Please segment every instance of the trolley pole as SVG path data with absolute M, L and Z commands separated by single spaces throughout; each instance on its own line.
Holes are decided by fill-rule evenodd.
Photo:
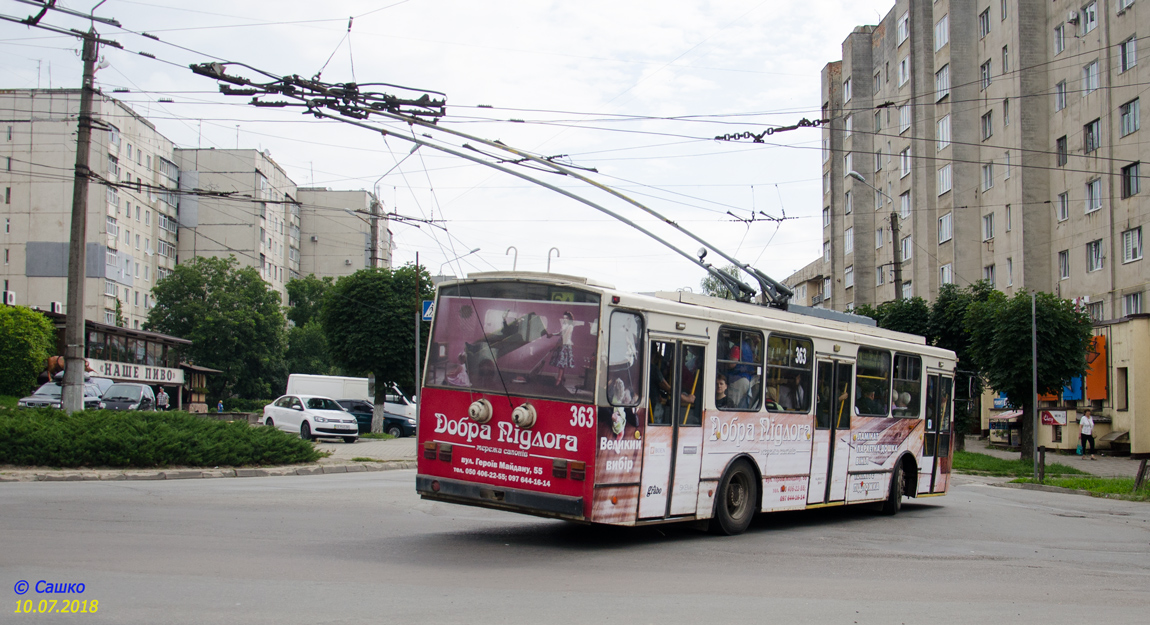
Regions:
M 67 292 L 67 317 L 65 335 L 65 367 L 62 404 L 65 411 L 71 413 L 83 409 L 85 359 L 84 361 L 85 318 L 84 294 L 86 267 L 86 228 L 88 201 L 88 186 L 95 66 L 98 50 L 98 44 L 95 29 L 91 29 L 83 36 L 82 57 L 84 64 L 78 127 L 70 237 Z
M 897 212 L 892 211 L 890 214 L 890 221 L 892 233 L 892 243 L 894 283 L 895 295 L 894 299 L 898 300 L 902 298 L 902 271 L 901 242 L 900 238 L 898 216 Z

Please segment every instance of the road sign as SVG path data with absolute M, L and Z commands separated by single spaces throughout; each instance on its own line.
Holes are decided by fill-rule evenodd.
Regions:
M 422 321 L 431 321 L 434 316 L 435 309 L 433 300 L 423 300 L 422 305 Z

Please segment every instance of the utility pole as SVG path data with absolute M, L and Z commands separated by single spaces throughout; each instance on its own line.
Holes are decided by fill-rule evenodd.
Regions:
M 380 266 L 378 254 L 379 244 L 379 233 L 378 224 L 380 213 L 380 202 L 377 197 L 373 197 L 370 209 L 371 213 L 370 218 L 370 243 L 369 266 L 374 269 Z
M 893 211 L 890 214 L 890 219 L 893 242 L 893 266 L 895 295 L 894 299 L 898 300 L 902 298 L 902 273 L 901 242 L 900 238 L 898 216 L 897 212 Z
M 84 63 L 80 110 L 78 118 L 78 134 L 75 167 L 68 273 L 67 316 L 65 336 L 65 367 L 62 403 L 64 410 L 69 413 L 83 409 L 85 360 L 85 324 L 84 297 L 86 266 L 86 229 L 88 202 L 88 187 L 95 67 L 98 51 L 98 41 L 94 29 L 90 29 L 83 37 L 82 58 Z
M 422 318 L 422 305 L 420 272 L 419 259 L 419 253 L 416 252 L 415 270 L 416 274 L 416 290 L 415 335 L 415 363 L 414 392 L 418 415 L 418 406 L 420 405 L 421 385 L 420 347 L 421 339 L 420 333 Z

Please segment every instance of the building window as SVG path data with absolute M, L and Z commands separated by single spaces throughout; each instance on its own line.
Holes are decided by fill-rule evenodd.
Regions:
M 911 207 L 911 201 L 910 192 L 908 191 L 900 194 L 900 218 L 906 219 L 910 217 Z
M 939 21 L 935 23 L 934 34 L 935 52 L 939 51 L 944 46 L 948 44 L 949 40 L 949 24 L 948 15 L 943 15 Z
M 1100 177 L 1086 182 L 1086 203 L 1085 212 L 1088 213 L 1098 210 L 1102 207 L 1102 186 Z
M 1103 254 L 1102 239 L 1097 239 L 1086 244 L 1086 269 L 1088 273 L 1103 269 Z
M 900 244 L 900 257 L 902 261 L 910 260 L 912 257 L 913 247 L 912 236 L 902 237 Z
M 951 131 L 950 116 L 946 115 L 939 119 L 936 125 L 937 127 L 937 151 L 940 151 L 950 145 L 951 137 Z
M 1003 46 L 1001 51 L 1002 57 L 1002 73 L 1005 74 L 1010 71 L 1009 60 L 1009 55 L 1008 46 Z
M 849 228 L 846 228 L 844 232 L 844 254 L 849 254 L 853 252 L 853 227 Z
M 1127 9 L 1134 4 L 1134 0 L 1117 0 L 1118 8 L 1117 10 L 1119 15 L 1120 15 Z
M 848 176 L 851 171 L 853 171 L 853 154 L 849 152 L 844 155 L 843 160 L 844 172 L 844 176 Z
M 851 266 L 847 266 L 844 271 L 844 288 L 852 288 L 854 284 L 853 265 Z
M 852 213 L 853 207 L 853 202 L 851 193 L 848 191 L 843 195 L 845 196 L 844 205 L 844 209 L 846 214 Z
M 911 170 L 910 147 L 906 147 L 900 154 L 900 178 L 908 175 Z
M 1082 87 L 1084 94 L 1089 94 L 1099 88 L 1099 68 L 1098 61 L 1096 60 L 1088 64 L 1083 69 L 1083 82 Z
M 903 283 L 902 288 L 902 299 L 909 299 L 913 297 L 913 287 L 912 282 L 908 281 Z
M 993 162 L 982 165 L 981 169 L 982 173 L 982 190 L 986 191 L 992 188 L 994 183 L 993 168 Z
M 853 123 L 851 115 L 847 115 L 844 119 L 844 138 L 851 136 Z
M 1142 260 L 1142 236 L 1141 227 L 1138 227 L 1122 232 L 1123 250 L 1123 263 Z
M 939 245 L 952 239 L 952 231 L 953 227 L 952 223 L 953 215 L 949 212 L 938 219 L 938 235 Z
M 1142 311 L 1142 292 L 1124 295 L 1123 300 L 1123 308 L 1124 316 L 1128 316 L 1134 314 L 1140 314 Z
M 1005 21 L 1008 16 L 1008 0 L 1000 0 L 1001 21 Z
M 876 172 L 881 171 L 882 167 L 882 153 L 881 149 L 874 152 L 874 171 Z
M 831 277 L 825 277 L 823 281 L 823 290 L 822 292 L 823 300 L 830 300 L 832 292 Z
M 1069 250 L 1063 250 L 1058 253 L 1059 279 L 1061 280 L 1068 279 L 1070 275 L 1070 267 Z
M 1069 216 L 1069 194 L 1065 192 L 1058 195 L 1057 200 L 1057 218 L 1059 222 L 1068 220 Z
M 876 111 L 874 114 L 874 133 L 879 133 L 882 129 L 882 111 Z
M 939 271 L 940 284 L 944 285 L 947 284 L 952 284 L 954 281 L 952 264 L 948 263 L 940 266 Z
M 1092 302 L 1087 304 L 1087 312 L 1091 320 L 1095 322 L 1099 322 L 1104 320 L 1104 302 Z
M 1139 173 L 1140 167 L 1140 163 L 1136 162 L 1122 168 L 1121 172 L 1122 198 L 1128 198 L 1139 193 L 1140 189 L 1140 177 Z
M 951 164 L 946 164 L 937 171 L 937 177 L 938 195 L 942 195 L 950 191 L 952 187 L 951 170 Z
M 824 262 L 831 262 L 831 246 L 829 241 L 824 241 L 824 250 L 823 254 L 824 258 Z
M 990 86 L 991 82 L 991 61 L 988 60 L 980 66 L 980 87 L 984 90 Z
M 1053 38 L 1054 48 L 1054 54 L 1056 55 L 1061 53 L 1065 48 L 1065 33 L 1066 29 L 1064 24 L 1059 24 L 1054 30 Z
M 945 65 L 937 71 L 935 76 L 936 82 L 936 102 L 949 95 L 950 86 L 949 73 L 949 65 Z
M 823 175 L 823 182 L 824 194 L 829 193 L 831 189 L 831 183 L 830 172 L 826 171 Z
M 847 102 L 851 100 L 851 81 L 848 77 L 843 83 L 843 88 L 842 92 L 843 96 L 843 101 Z
M 823 227 L 829 227 L 830 223 L 831 212 L 829 207 L 825 207 L 822 211 Z
M 1008 271 L 1007 280 L 1007 286 L 1013 286 L 1013 263 L 1012 258 L 1008 257 L 1007 260 L 1007 267 Z
M 909 104 L 906 104 L 898 107 L 900 127 L 900 134 L 909 129 L 911 124 L 911 109 Z
M 1101 132 L 1100 119 L 1097 119 L 1084 125 L 1084 147 L 1083 149 L 1084 153 L 1090 153 L 1099 148 L 1101 141 Z
M 1086 34 L 1092 31 L 1097 25 L 1097 21 L 1096 2 L 1092 2 L 1083 8 L 1080 17 L 1081 27 L 1081 34 Z
M 995 266 L 996 265 L 992 264 L 984 267 L 983 279 L 988 282 L 991 287 L 994 287 L 996 283 L 996 275 Z
M 879 210 L 882 206 L 883 202 L 882 194 L 876 187 L 874 197 L 874 201 L 875 211 Z
M 990 33 L 990 21 L 989 8 L 988 8 L 978 15 L 979 28 L 979 38 L 984 38 Z
M 900 45 L 909 37 L 909 12 L 904 12 L 897 21 L 897 44 Z
M 1060 111 L 1066 108 L 1067 104 L 1067 88 L 1065 80 L 1064 80 L 1057 83 L 1055 87 L 1055 111 Z
M 1139 99 L 1135 99 L 1120 106 L 1121 136 L 1124 137 L 1136 131 L 1140 128 Z
M 881 72 L 875 72 L 872 82 L 872 94 L 877 95 L 881 88 Z
M 1136 37 L 1132 37 L 1119 44 L 1120 68 L 1120 72 L 1124 72 L 1133 68 L 1136 64 Z
M 1005 207 L 1005 232 L 1010 232 L 1012 228 L 1012 214 L 1011 205 L 1007 204 Z
M 879 226 L 875 231 L 875 249 L 882 249 L 884 242 L 884 226 Z
M 909 55 L 901 59 L 898 66 L 898 86 L 901 87 L 909 80 L 910 60 Z
M 993 111 L 989 111 L 981 116 L 981 136 L 983 141 L 988 140 L 993 134 Z
M 994 214 L 990 213 L 982 217 L 983 231 L 983 241 L 988 241 L 994 239 Z
M 1066 136 L 1063 136 L 1056 139 L 1056 162 L 1057 166 L 1061 167 L 1066 165 L 1068 161 L 1068 140 Z
M 1003 103 L 1003 123 L 1004 127 L 1009 126 L 1010 122 L 1010 102 L 1009 98 L 1004 98 Z
M 875 274 L 875 287 L 884 285 L 884 270 L 882 266 L 878 266 L 880 267 L 876 267 Z

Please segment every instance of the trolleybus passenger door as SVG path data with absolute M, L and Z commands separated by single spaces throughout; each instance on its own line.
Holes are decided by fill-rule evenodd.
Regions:
M 923 472 L 928 472 L 919 488 L 919 492 L 946 492 L 948 478 L 951 471 L 950 456 L 953 421 L 952 416 L 953 382 L 952 378 L 933 375 L 928 378 L 928 402 L 926 430 L 924 444 Z
M 647 406 L 647 423 L 644 447 L 643 473 L 640 488 L 639 518 L 660 518 L 668 516 L 694 514 L 697 507 L 702 445 L 702 407 L 705 376 L 705 347 L 668 340 L 651 340 L 651 349 Z
M 819 360 L 817 364 L 816 413 L 808 491 L 808 504 L 845 500 L 849 452 L 850 428 L 852 412 L 851 387 L 853 376 L 853 364 L 846 362 Z

